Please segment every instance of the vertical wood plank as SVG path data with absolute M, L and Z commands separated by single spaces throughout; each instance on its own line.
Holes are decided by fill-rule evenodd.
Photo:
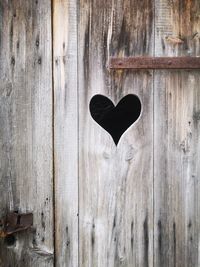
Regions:
M 53 55 L 54 73 L 54 102 L 55 106 L 54 110 L 55 114 L 54 118 L 55 148 L 55 230 L 56 238 L 55 242 L 56 250 L 56 266 L 65 267 L 74 267 L 78 266 L 78 149 L 78 132 L 77 95 L 77 10 L 76 1 L 72 0 L 53 0 L 53 41 L 54 51 Z
M 200 187 L 199 178 L 200 173 L 199 162 L 200 141 L 199 137 L 200 131 L 199 117 L 200 103 L 200 80 L 198 71 L 155 71 L 155 96 L 154 100 L 155 112 L 154 116 L 155 148 L 154 152 L 155 190 L 155 237 L 154 241 L 155 253 L 154 266 L 196 267 L 200 266 L 200 257 L 199 253 L 200 235 L 199 231 L 200 227 L 199 217 L 200 213 L 199 198 Z M 200 22 L 199 14 L 200 12 L 200 5 L 199 1 L 182 1 L 156 0 L 155 40 L 155 56 L 200 56 L 199 42 Z
M 19 210 L 19 212 L 33 212 L 34 216 L 34 224 L 35 232 L 22 233 L 17 235 L 15 244 L 9 246 L 4 240 L 0 239 L 0 266 L 8 267 L 9 266 L 53 266 L 53 209 L 52 205 L 53 197 L 52 193 L 53 189 L 52 176 L 52 79 L 51 56 L 51 4 L 49 0 L 39 1 L 18 1 L 2 0 L 0 4 L 0 113 L 0 200 L 0 217 L 11 210 Z
M 140 1 L 134 0 L 117 1 L 80 0 L 80 14 L 78 31 L 79 37 L 78 71 L 79 91 L 79 235 L 79 265 L 83 267 L 104 266 L 115 267 L 119 266 L 130 267 L 153 266 L 153 162 L 153 83 L 152 72 L 146 71 L 114 71 L 109 73 L 105 66 L 109 56 L 153 55 L 153 10 L 152 1 L 144 0 Z M 142 102 L 142 114 L 140 118 L 122 137 L 117 147 L 108 133 L 93 120 L 89 112 L 89 102 L 93 95 L 100 94 L 108 96 L 116 105 L 123 96 L 130 94 L 138 94 Z

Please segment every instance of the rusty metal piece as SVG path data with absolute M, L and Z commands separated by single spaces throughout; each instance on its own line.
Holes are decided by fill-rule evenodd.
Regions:
M 12 212 L 8 214 L 4 218 L 0 220 L 0 226 L 1 228 L 0 233 L 0 237 L 6 237 L 13 234 L 18 232 L 23 231 L 29 228 L 33 225 L 33 214 L 31 213 L 21 214 L 17 212 Z
M 108 64 L 108 68 L 113 69 L 200 69 L 200 57 L 145 57 L 139 56 L 141 57 L 137 57 L 117 58 L 111 57 Z

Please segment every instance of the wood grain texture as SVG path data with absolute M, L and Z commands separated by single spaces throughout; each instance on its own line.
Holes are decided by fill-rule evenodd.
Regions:
M 45 0 L 41 1 L 1 0 L 0 5 L 0 198 L 0 217 L 9 211 L 33 212 L 35 230 L 17 234 L 15 244 L 10 246 L 8 241 L 0 239 L 0 267 L 20 266 L 101 267 L 200 267 L 200 207 L 199 203 L 200 149 L 200 78 L 199 71 L 193 71 L 107 70 L 107 65 L 110 57 L 118 58 L 139 56 L 172 57 L 200 57 L 200 2 L 196 0 L 78 0 Z M 142 112 L 140 118 L 125 132 L 116 147 L 110 135 L 94 121 L 89 112 L 89 101 L 96 94 L 102 94 L 108 97 L 116 104 L 127 94 L 137 94 L 142 102 Z M 55 194 L 55 247 L 56 257 L 54 262 L 53 230 L 53 185 Z M 52 75 L 54 83 L 54 96 L 52 96 Z M 52 49 L 52 29 L 53 25 L 53 52 Z M 54 171 L 53 168 L 53 145 L 54 147 Z M 53 171 L 56 179 L 53 184 Z
M 132 0 L 119 1 L 80 0 L 80 14 L 78 31 L 79 35 L 78 73 L 79 95 L 79 255 L 79 266 L 86 267 L 100 267 L 104 266 L 115 267 L 121 266 L 128 267 L 142 267 L 153 266 L 153 156 L 153 82 L 152 72 L 147 71 L 141 72 L 119 71 L 108 72 L 106 65 L 109 56 L 153 55 L 153 12 L 152 1 L 144 0 L 140 1 Z M 108 96 L 116 105 L 121 98 L 129 93 L 137 94 L 142 102 L 142 114 L 139 120 L 124 133 L 116 147 L 111 137 L 92 118 L 89 112 L 89 102 L 93 95 L 100 94 Z
M 16 243 L 12 246 L 8 246 L 6 242 L 2 239 L 0 241 L 0 266 L 4 267 L 13 266 L 53 266 L 53 243 L 52 170 L 52 92 L 51 51 L 51 4 L 49 0 L 39 1 L 15 1 L 1 0 L 0 6 L 0 117 L 0 216 L 4 216 L 7 211 L 19 210 L 21 212 L 33 212 L 34 216 L 34 232 L 16 234 Z
M 155 78 L 154 117 L 154 138 L 155 142 L 154 155 L 154 169 L 155 179 L 154 183 L 155 231 L 154 246 L 155 250 L 154 257 L 154 266 L 157 267 L 173 266 L 178 267 L 196 267 L 200 266 L 200 256 L 199 252 L 200 236 L 200 225 L 199 218 L 200 214 L 199 197 L 200 184 L 199 183 L 200 169 L 199 160 L 200 142 L 199 135 L 200 126 L 199 121 L 200 99 L 200 77 L 198 71 L 155 71 Z M 156 0 L 155 21 L 155 56 L 200 56 L 199 42 L 200 22 L 199 16 L 200 12 L 200 5 L 199 1 L 182 1 Z
M 77 10 L 76 1 L 70 0 L 53 0 L 53 39 L 54 53 L 53 57 L 54 73 L 54 115 L 55 159 L 55 231 L 56 237 L 55 241 L 56 257 L 56 266 L 65 267 L 74 267 L 78 266 L 78 137 L 77 86 Z

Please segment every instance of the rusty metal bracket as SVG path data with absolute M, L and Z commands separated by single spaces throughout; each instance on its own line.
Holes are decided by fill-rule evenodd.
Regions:
M 20 232 L 26 230 L 31 227 L 32 227 L 33 223 L 33 214 L 31 213 L 23 213 L 21 214 L 17 212 L 12 212 L 8 214 L 4 217 L 5 218 L 0 219 L 0 237 L 6 237 L 15 233 Z
M 136 57 L 118 58 L 112 57 L 109 59 L 108 66 L 109 69 L 200 69 L 200 57 L 150 57 L 138 56 L 140 57 Z

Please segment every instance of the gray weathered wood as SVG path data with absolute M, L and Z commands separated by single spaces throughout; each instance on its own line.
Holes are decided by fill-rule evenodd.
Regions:
M 107 72 L 106 65 L 109 56 L 153 55 L 153 10 L 152 1 L 119 0 L 113 1 L 89 0 L 80 0 L 79 37 L 79 61 L 78 68 L 79 100 L 79 235 L 79 266 L 86 267 L 115 267 L 119 266 L 132 267 L 153 266 L 153 163 L 153 79 L 152 72 L 131 72 L 125 71 Z M 91 117 L 89 111 L 89 103 L 92 96 L 99 93 L 108 96 L 116 103 L 128 93 L 137 94 L 142 102 L 142 114 L 139 120 L 124 134 L 116 147 L 112 139 L 107 132 L 98 125 Z
M 17 240 L 15 245 L 8 247 L 2 238 L 0 241 L 0 266 L 4 267 L 13 266 L 53 266 L 53 211 L 52 202 L 53 200 L 52 189 L 52 95 L 51 48 L 51 5 L 50 0 L 38 1 L 15 1 L 1 0 L 0 5 L 0 125 L 0 216 L 11 210 L 18 210 L 22 212 L 32 211 L 34 215 L 34 225 L 35 231 L 16 235 Z
M 200 222 L 199 218 L 200 212 L 199 198 L 200 186 L 199 180 L 200 172 L 200 125 L 199 121 L 200 105 L 200 73 L 197 71 L 155 71 L 155 78 L 154 119 L 154 172 L 155 176 L 154 187 L 154 200 L 155 214 L 154 225 L 155 229 L 154 234 L 154 242 L 155 254 L 154 267 L 167 267 L 171 266 L 180 267 L 196 267 L 200 266 L 199 242 L 200 238 Z M 166 0 L 155 0 L 155 31 L 156 35 L 155 50 L 155 56 L 200 56 L 199 42 L 200 24 L 200 17 L 199 19 L 200 8 L 199 1 L 178 0 L 174 1 Z
M 78 135 L 77 90 L 77 10 L 76 1 L 72 0 L 53 0 L 53 39 L 54 53 L 53 57 L 54 67 L 54 113 L 55 161 L 55 230 L 56 237 L 55 241 L 56 257 L 56 266 L 65 267 L 78 267 Z
M 110 1 L 94 0 L 45 0 L 41 1 L 1 0 L 0 6 L 0 217 L 9 211 L 34 212 L 34 230 L 16 235 L 16 244 L 8 246 L 5 240 L 0 239 L 0 267 L 18 266 L 101 267 L 200 267 L 200 225 L 199 184 L 200 168 L 200 75 L 199 71 L 160 71 L 108 70 L 106 67 L 110 57 L 149 56 L 161 57 L 172 56 L 200 56 L 200 4 L 198 0 L 191 1 L 187 0 L 114 0 Z M 116 105 L 121 98 L 129 93 L 137 94 L 142 102 L 142 114 L 135 124 L 124 133 L 116 147 L 110 135 L 91 118 L 89 111 L 89 102 L 93 95 L 100 94 L 107 95 Z M 55 236 L 53 232 L 53 190 L 55 194 Z M 55 246 L 56 258 L 54 262 L 53 234 L 55 238 Z M 54 83 L 54 98 L 52 94 L 52 76 Z M 54 167 L 53 171 L 53 145 L 54 149 Z M 52 56 L 52 36 L 53 38 L 53 59 Z M 56 177 L 53 184 L 53 172 Z

